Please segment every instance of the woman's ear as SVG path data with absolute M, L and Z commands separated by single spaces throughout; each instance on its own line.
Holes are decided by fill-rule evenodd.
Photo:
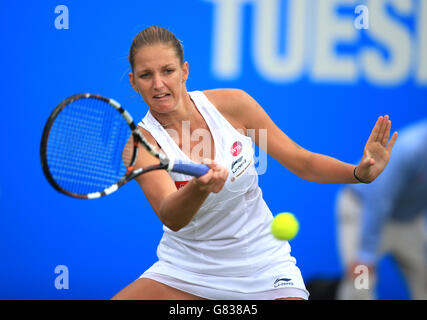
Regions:
M 184 62 L 183 65 L 182 69 L 183 71 L 183 76 L 182 81 L 184 82 L 188 79 L 189 73 L 189 66 L 188 62 Z
M 132 87 L 135 91 L 139 93 L 139 91 L 136 85 L 135 84 L 133 74 L 132 72 L 129 72 L 128 77 L 129 75 L 129 81 Z

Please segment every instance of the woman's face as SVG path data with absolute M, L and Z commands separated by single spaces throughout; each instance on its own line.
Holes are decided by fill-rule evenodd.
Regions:
M 167 113 L 176 109 L 185 93 L 185 82 L 188 76 L 188 63 L 181 64 L 179 59 L 173 47 L 166 44 L 157 44 L 141 47 L 136 53 L 134 59 L 134 71 L 128 75 L 133 88 L 139 92 L 152 111 L 159 113 Z

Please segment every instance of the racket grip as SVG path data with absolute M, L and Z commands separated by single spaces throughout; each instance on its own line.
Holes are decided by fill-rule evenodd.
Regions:
M 196 177 L 198 177 L 202 176 L 208 172 L 210 168 L 207 165 L 194 163 L 186 162 L 176 161 L 173 166 L 173 167 L 172 171 L 189 175 Z

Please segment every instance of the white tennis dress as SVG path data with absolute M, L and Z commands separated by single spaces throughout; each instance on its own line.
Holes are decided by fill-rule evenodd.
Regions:
M 300 271 L 296 266 L 296 261 L 290 254 L 289 242 L 276 240 L 270 233 L 270 225 L 274 217 L 263 199 L 261 190 L 258 185 L 258 177 L 254 164 L 254 153 L 252 139 L 239 133 L 221 114 L 201 91 L 189 92 L 191 98 L 208 125 L 213 138 L 215 150 L 215 161 L 229 170 L 229 175 L 223 189 L 218 193 L 211 193 L 188 225 L 175 232 L 164 226 L 164 234 L 157 249 L 158 261 L 140 277 L 152 279 L 186 292 L 209 299 L 274 299 L 282 297 L 298 297 L 309 299 Z M 167 132 L 148 111 L 144 119 L 138 124 L 148 130 L 168 157 L 176 159 L 189 160 L 188 156 L 182 151 Z M 170 175 L 179 188 L 194 177 L 172 172 Z

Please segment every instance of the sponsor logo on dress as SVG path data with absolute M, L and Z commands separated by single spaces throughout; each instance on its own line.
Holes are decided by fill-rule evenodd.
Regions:
M 176 184 L 177 189 L 180 189 L 186 185 L 189 181 L 175 181 L 175 186 Z
M 239 155 L 241 153 L 242 149 L 242 143 L 239 141 L 235 141 L 237 142 L 234 142 L 231 148 L 231 154 L 235 157 Z
M 231 169 L 233 172 L 234 167 L 238 164 L 243 160 L 243 156 L 240 157 L 236 160 L 232 162 Z
M 275 288 L 283 286 L 293 286 L 294 284 L 290 278 L 279 278 L 275 280 L 274 284 L 274 288 Z
M 233 176 L 231 178 L 231 182 L 233 182 L 246 171 L 252 162 L 252 161 L 248 160 L 243 154 L 237 158 L 233 158 L 233 160 L 231 163 L 230 170 Z M 232 145 L 230 151 L 233 157 L 237 157 L 240 153 L 241 154 L 243 150 L 243 146 L 241 142 L 239 141 L 235 141 Z

